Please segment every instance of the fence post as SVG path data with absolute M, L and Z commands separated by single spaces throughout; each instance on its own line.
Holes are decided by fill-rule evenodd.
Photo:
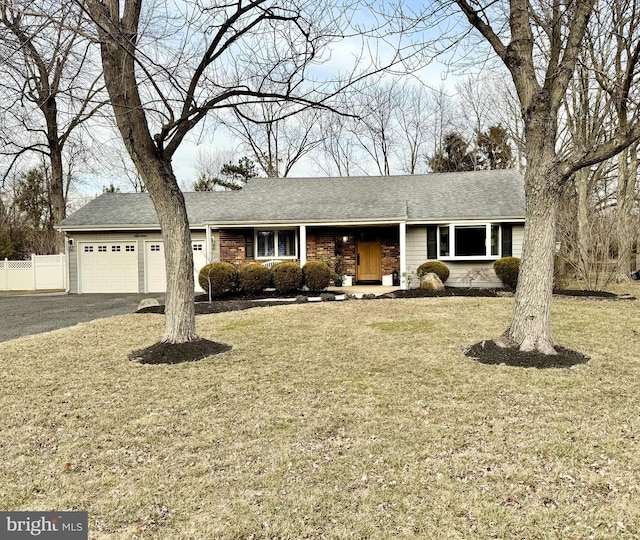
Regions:
M 32 284 L 33 282 L 32 290 L 35 291 L 36 289 L 36 263 L 35 254 L 31 254 L 32 270 Z
M 4 279 L 3 280 L 4 284 L 3 285 L 0 289 L 4 290 L 8 290 L 8 258 L 5 258 L 3 271 L 3 275 Z

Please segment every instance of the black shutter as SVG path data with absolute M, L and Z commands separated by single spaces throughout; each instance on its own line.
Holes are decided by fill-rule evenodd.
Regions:
M 502 244 L 501 257 L 508 257 L 512 256 L 512 225 L 502 224 Z
M 427 259 L 437 259 L 437 226 L 433 225 L 434 226 L 427 226 Z

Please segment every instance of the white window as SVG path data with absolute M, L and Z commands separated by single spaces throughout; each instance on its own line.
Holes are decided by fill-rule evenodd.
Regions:
M 286 258 L 296 258 L 297 246 L 296 231 L 293 229 L 273 229 L 271 230 L 260 230 L 256 231 L 257 258 L 264 258 L 279 257 Z
M 150 251 L 153 252 L 159 252 L 160 250 L 160 245 L 158 244 L 152 244 L 150 247 Z
M 102 245 L 98 246 L 98 252 L 107 252 L 107 246 L 105 245 Z
M 135 245 L 126 245 L 125 247 L 125 251 L 128 252 L 135 252 Z
M 120 252 L 121 250 L 121 246 L 119 245 L 112 245 L 111 250 L 113 252 Z
M 203 251 L 203 244 L 193 244 L 193 251 Z
M 429 260 L 437 258 L 470 260 L 477 259 L 491 259 L 511 255 L 511 224 L 502 224 L 481 223 L 477 224 L 452 224 L 427 227 L 427 252 Z
M 94 250 L 92 245 L 84 246 L 84 252 L 93 252 Z

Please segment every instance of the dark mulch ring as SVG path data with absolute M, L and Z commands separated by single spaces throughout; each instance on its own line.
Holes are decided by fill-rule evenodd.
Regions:
M 558 346 L 555 347 L 558 354 L 554 355 L 547 355 L 536 352 L 523 352 L 516 348 L 510 347 L 500 347 L 493 341 L 483 341 L 474 345 L 465 351 L 465 355 L 474 359 L 483 364 L 496 365 L 504 365 L 529 368 L 530 367 L 541 369 L 548 368 L 567 368 L 588 362 L 589 357 L 573 350 Z
M 128 360 L 143 364 L 175 364 L 196 361 L 231 350 L 232 346 L 204 339 L 200 339 L 185 343 L 173 344 L 162 342 L 156 343 L 147 348 L 134 351 L 128 356 Z

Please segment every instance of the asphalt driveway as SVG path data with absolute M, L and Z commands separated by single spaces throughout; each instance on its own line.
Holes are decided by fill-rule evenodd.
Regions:
M 27 335 L 35 334 L 75 325 L 81 322 L 85 322 L 100 318 L 135 312 L 141 299 L 154 297 L 164 304 L 164 294 L 86 294 L 78 295 L 56 294 L 41 295 L 14 296 L 0 297 L 0 342 Z

